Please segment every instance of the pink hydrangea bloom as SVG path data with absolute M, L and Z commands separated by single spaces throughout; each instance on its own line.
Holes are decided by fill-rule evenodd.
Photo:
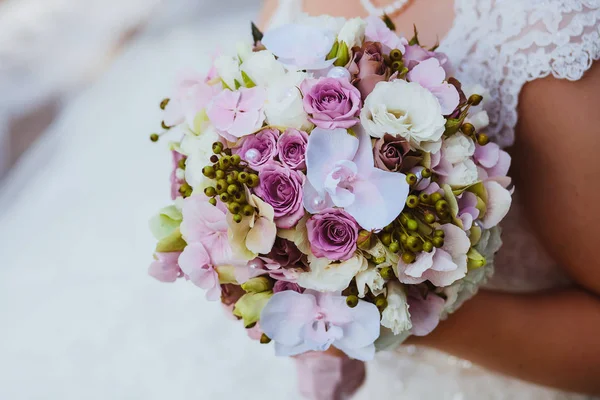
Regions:
M 458 201 L 459 212 L 458 213 L 458 218 L 462 221 L 464 230 L 466 231 L 471 229 L 474 221 L 478 218 L 480 213 L 478 209 L 476 208 L 477 204 L 477 199 L 476 195 L 470 192 L 464 192 Z
M 165 109 L 164 116 L 164 121 L 167 126 L 176 126 L 186 121 L 191 126 L 197 113 L 204 109 L 211 99 L 220 89 L 219 87 L 211 86 L 206 83 L 205 77 L 193 71 L 183 71 L 178 76 L 175 90 L 168 103 Z
M 242 88 L 236 91 L 225 90 L 217 95 L 208 106 L 207 110 L 207 114 L 210 120 L 217 130 L 228 140 L 233 141 L 241 137 L 255 132 L 261 128 L 265 119 L 265 115 L 263 110 L 266 98 L 266 93 L 264 89 L 260 87 L 248 88 Z
M 435 58 L 431 58 L 421 62 L 410 71 L 407 76 L 408 80 L 412 82 L 416 82 L 433 93 L 439 101 L 443 115 L 449 115 L 455 110 L 459 103 L 460 97 L 456 87 L 446 82 L 446 73 L 439 61 Z
M 260 323 L 264 333 L 275 342 L 276 354 L 280 356 L 289 356 L 296 355 L 310 351 L 325 351 L 332 345 L 353 358 L 361 360 L 369 360 L 373 358 L 375 352 L 374 341 L 379 337 L 380 327 L 380 314 L 375 305 L 361 300 L 355 308 L 347 307 L 345 297 L 329 293 L 324 293 L 308 290 L 302 294 L 289 290 L 274 294 L 262 310 Z
M 508 173 L 511 163 L 511 158 L 509 154 L 501 149 L 496 143 L 491 142 L 483 146 L 477 144 L 475 151 L 474 158 L 479 167 L 480 180 L 485 180 L 491 178 L 497 178 L 508 179 L 509 184 L 511 179 L 506 177 Z
M 421 252 L 413 263 L 407 265 L 401 258 L 397 266 L 397 275 L 401 283 L 410 284 L 417 284 L 422 283 L 428 280 L 434 285 L 438 287 L 448 286 L 457 280 L 463 278 L 467 272 L 467 253 L 471 246 L 469 239 L 465 232 L 457 226 L 450 224 L 445 224 L 439 228 L 445 232 L 444 245 L 440 248 L 435 248 L 430 252 Z
M 437 326 L 439 323 L 441 314 L 445 304 L 445 300 L 431 292 L 427 293 L 425 297 L 415 288 L 411 287 L 408 292 L 407 301 L 412 324 L 411 333 L 416 336 L 425 336 L 432 332 Z
M 215 301 L 220 298 L 221 290 L 218 274 L 206 248 L 199 241 L 198 243 L 188 244 L 185 249 L 181 254 L 179 258 L 179 265 L 190 281 L 200 288 L 207 290 L 206 294 L 206 298 L 211 301 Z
M 175 282 L 178 278 L 183 277 L 183 273 L 179 266 L 178 261 L 181 252 L 171 252 L 167 253 L 155 253 L 155 260 L 150 264 L 148 271 L 149 275 L 162 282 Z

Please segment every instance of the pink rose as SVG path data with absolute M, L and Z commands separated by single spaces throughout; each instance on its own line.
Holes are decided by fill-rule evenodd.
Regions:
M 258 171 L 268 162 L 274 159 L 277 154 L 277 139 L 279 136 L 279 132 L 277 129 L 267 128 L 260 131 L 255 135 L 244 136 L 241 141 L 238 147 L 233 150 L 234 154 L 240 155 L 243 160 L 247 161 L 250 167 L 257 171 Z
M 339 79 L 328 77 L 317 79 L 307 79 L 301 85 L 301 89 L 304 95 L 303 103 L 305 111 L 312 116 L 308 119 L 314 124 L 323 129 L 350 128 L 358 123 L 358 116 L 361 106 L 361 96 L 359 91 L 350 82 L 345 79 Z
M 359 228 L 354 218 L 344 211 L 339 209 L 328 209 L 319 214 L 313 215 L 307 222 L 308 237 L 311 245 L 311 249 L 315 256 L 328 258 L 330 260 L 347 260 L 351 258 L 356 250 Z
M 272 206 L 274 210 L 274 221 L 277 227 L 287 229 L 292 227 L 304 216 L 303 197 L 303 192 L 302 188 L 305 180 L 305 176 L 301 172 L 288 169 L 277 163 L 271 163 L 264 166 L 259 173 L 259 186 L 254 189 L 255 194 L 268 204 Z
M 277 144 L 279 159 L 282 163 L 291 169 L 296 170 L 302 170 L 306 168 L 305 159 L 306 150 L 308 139 L 308 133 L 294 129 L 288 129 L 281 135 Z
M 369 42 L 365 42 L 362 47 L 354 47 L 352 50 L 354 55 L 352 60 L 348 66 L 349 71 L 353 77 L 352 82 L 359 90 L 363 99 L 372 92 L 376 84 L 382 81 L 387 81 L 390 77 L 391 73 L 390 68 L 387 67 L 384 58 L 381 43 Z

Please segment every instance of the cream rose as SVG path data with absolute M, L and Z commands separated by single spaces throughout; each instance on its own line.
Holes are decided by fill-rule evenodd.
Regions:
M 299 275 L 297 282 L 302 287 L 319 291 L 336 292 L 346 289 L 352 280 L 359 272 L 367 269 L 368 263 L 364 256 L 357 254 L 345 262 L 332 262 L 325 258 L 318 258 L 314 256 L 309 256 L 309 263 L 310 271 Z
M 387 133 L 395 136 L 399 136 L 408 140 L 412 148 L 435 153 L 441 149 L 441 138 L 445 130 L 445 120 L 441 112 L 439 101 L 431 92 L 417 83 L 396 80 L 389 82 L 379 82 L 366 99 L 361 114 L 361 122 L 365 129 L 372 137 L 381 138 Z
M 346 22 L 341 29 L 338 35 L 338 41 L 345 42 L 349 49 L 355 46 L 361 46 L 365 35 L 366 22 L 361 18 L 354 18 L 347 21 Z
M 265 113 L 269 125 L 305 130 L 312 125 L 308 120 L 308 115 L 304 109 L 302 95 L 298 87 L 301 82 L 307 77 L 307 74 L 298 72 L 289 72 L 281 78 L 271 83 L 267 90 L 267 101 L 265 107 Z
M 206 165 L 212 165 L 210 158 L 212 155 L 212 144 L 220 139 L 219 135 L 211 125 L 209 128 L 205 129 L 201 133 L 197 135 L 191 132 L 187 132 L 181 142 L 181 151 L 187 156 L 185 172 L 185 181 L 194 189 L 202 189 L 206 182 L 207 178 L 203 175 L 202 170 Z
M 479 174 L 478 173 L 477 167 L 474 162 L 470 158 L 453 165 L 452 169 L 448 175 L 442 178 L 442 183 L 446 183 L 452 187 L 462 187 L 474 184 L 478 181 Z
M 475 144 L 471 138 L 461 133 L 458 133 L 444 140 L 442 144 L 442 152 L 445 159 L 452 164 L 456 164 L 472 157 L 475 151 Z
M 277 61 L 272 53 L 266 49 L 262 51 L 255 52 L 245 59 L 245 60 L 240 67 L 256 85 L 260 86 L 269 87 L 271 83 L 276 82 L 285 76 L 285 70 L 282 64 Z

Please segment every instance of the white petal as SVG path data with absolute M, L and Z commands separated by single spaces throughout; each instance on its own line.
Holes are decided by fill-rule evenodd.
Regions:
M 485 229 L 491 228 L 499 224 L 501 220 L 505 217 L 509 210 L 512 202 L 512 198 L 509 191 L 496 181 L 485 181 L 484 185 L 487 191 L 488 202 L 486 214 L 482 220 L 482 224 Z

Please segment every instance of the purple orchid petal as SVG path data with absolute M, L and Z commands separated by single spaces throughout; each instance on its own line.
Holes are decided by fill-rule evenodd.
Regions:
M 317 312 L 317 303 L 314 296 L 306 295 L 291 291 L 285 291 L 274 294 L 269 300 L 263 309 L 261 315 L 260 323 L 263 330 L 267 336 L 276 342 L 284 346 L 291 347 L 298 346 L 303 342 L 304 328 L 306 324 L 311 323 L 314 316 Z
M 486 188 L 488 200 L 486 212 L 482 220 L 482 224 L 485 229 L 489 229 L 499 224 L 501 220 L 505 217 L 509 210 L 512 202 L 512 198 L 510 192 L 499 183 L 491 180 L 484 182 L 484 187 Z
M 495 143 L 489 143 L 484 146 L 477 145 L 475 150 L 474 157 L 479 164 L 486 168 L 492 168 L 498 163 L 500 155 L 500 150 L 499 146 Z

